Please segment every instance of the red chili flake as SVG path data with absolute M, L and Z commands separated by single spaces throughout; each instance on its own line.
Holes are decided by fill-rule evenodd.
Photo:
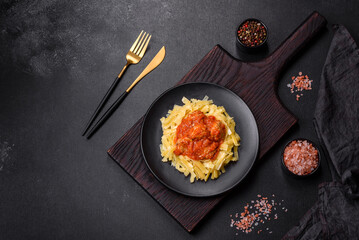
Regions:
M 283 156 L 284 163 L 288 169 L 292 172 L 297 175 L 306 175 L 310 173 L 315 170 L 318 166 L 319 158 L 318 151 L 311 143 L 306 140 L 294 140 L 286 147 L 284 151 Z
M 300 76 L 292 76 L 292 83 L 287 85 L 290 89 L 291 93 L 297 92 L 301 92 L 305 90 L 307 91 L 312 90 L 312 86 L 311 85 L 313 81 L 309 79 L 308 75 L 303 75 L 302 71 L 297 74 Z M 304 95 L 302 94 L 296 94 L 296 101 L 299 101 L 300 97 Z

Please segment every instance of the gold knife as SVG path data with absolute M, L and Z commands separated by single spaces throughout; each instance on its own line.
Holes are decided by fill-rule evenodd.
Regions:
M 159 65 L 163 60 L 165 56 L 165 48 L 164 45 L 152 60 L 142 72 L 137 78 L 126 91 L 126 92 L 130 92 L 133 87 L 145 76 Z
M 129 93 L 136 84 L 144 77 L 158 66 L 163 60 L 165 56 L 165 47 L 163 46 L 160 50 L 147 66 L 137 78 L 130 86 L 109 108 L 96 123 L 89 132 L 86 138 L 90 138 L 96 130 L 101 127 L 104 122 L 108 119 L 117 108 L 124 99 Z

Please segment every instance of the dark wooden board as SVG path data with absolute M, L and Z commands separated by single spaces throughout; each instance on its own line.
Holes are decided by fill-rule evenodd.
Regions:
M 219 45 L 215 46 L 203 59 L 186 74 L 178 84 L 190 82 L 210 82 L 224 86 L 236 93 L 245 101 L 253 113 L 258 125 L 260 140 L 259 159 L 297 122 L 296 118 L 286 110 L 278 99 L 276 91 L 276 81 L 280 72 L 285 66 L 326 24 L 326 20 L 319 13 L 314 12 L 269 56 L 262 61 L 249 63 L 240 61 L 234 58 Z M 188 197 L 169 190 L 156 179 L 147 167 L 142 156 L 140 144 L 140 132 L 143 119 L 142 118 L 130 129 L 108 150 L 108 154 L 124 169 L 164 208 L 187 230 L 191 231 L 211 209 L 219 203 L 227 194 L 206 198 L 200 198 Z

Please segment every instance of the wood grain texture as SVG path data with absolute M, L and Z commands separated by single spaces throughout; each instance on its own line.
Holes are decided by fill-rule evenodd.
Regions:
M 296 123 L 296 118 L 286 110 L 278 99 L 276 91 L 276 84 L 279 73 L 285 66 L 317 33 L 321 29 L 326 25 L 326 20 L 319 13 L 313 12 L 270 56 L 259 62 L 248 63 L 240 61 L 234 58 L 219 45 L 215 46 L 205 57 L 186 74 L 178 84 L 193 82 L 209 82 L 224 86 L 239 95 L 246 103 L 253 113 L 258 125 L 260 140 L 259 159 Z M 208 212 L 224 198 L 226 194 L 208 198 L 198 198 L 188 197 L 169 190 L 156 179 L 147 167 L 143 159 L 140 144 L 140 133 L 143 117 L 129 130 L 108 150 L 108 154 L 123 168 L 164 208 L 188 231 L 192 230 Z

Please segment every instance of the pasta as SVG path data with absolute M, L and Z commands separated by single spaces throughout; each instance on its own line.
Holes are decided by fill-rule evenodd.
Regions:
M 168 111 L 168 114 L 160 119 L 162 126 L 163 133 L 160 146 L 160 149 L 163 162 L 171 162 L 172 166 L 182 173 L 186 176 L 190 176 L 190 182 L 192 183 L 196 180 L 202 180 L 207 181 L 211 176 L 211 179 L 215 179 L 225 172 L 225 167 L 229 162 L 238 160 L 238 148 L 240 145 L 240 136 L 235 131 L 235 123 L 232 117 L 230 117 L 223 106 L 216 106 L 206 95 L 202 100 L 182 98 L 183 106 L 174 105 L 173 109 Z M 206 116 L 212 116 L 223 124 L 225 128 L 223 139 L 220 144 L 216 153 L 212 159 L 206 159 L 194 160 L 184 154 L 178 155 L 174 153 L 176 151 L 177 129 L 181 124 L 182 120 L 199 111 L 198 110 Z

